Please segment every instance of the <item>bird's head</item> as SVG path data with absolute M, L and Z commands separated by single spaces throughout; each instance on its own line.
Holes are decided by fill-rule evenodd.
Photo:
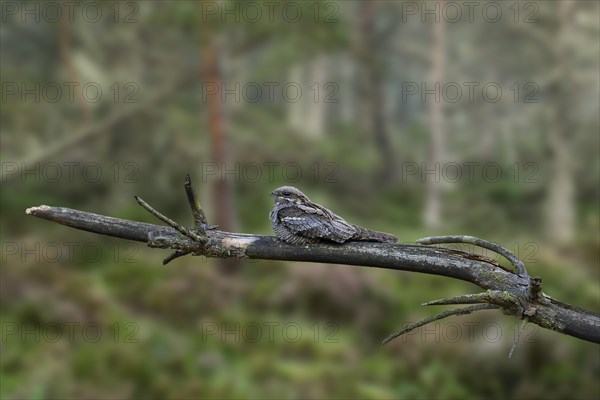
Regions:
M 291 186 L 283 186 L 276 189 L 269 194 L 274 197 L 274 198 L 277 203 L 294 203 L 298 204 L 302 202 L 306 202 L 309 201 L 306 195 L 296 188 Z

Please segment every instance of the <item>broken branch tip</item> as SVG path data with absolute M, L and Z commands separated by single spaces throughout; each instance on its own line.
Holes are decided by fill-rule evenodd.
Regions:
M 29 215 L 35 215 L 37 211 L 42 211 L 50 209 L 50 206 L 44 205 L 39 205 L 41 206 L 30 207 L 25 210 L 26 214 Z

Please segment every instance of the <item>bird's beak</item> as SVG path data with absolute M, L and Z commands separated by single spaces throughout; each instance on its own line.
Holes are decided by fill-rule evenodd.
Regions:
M 270 196 L 274 197 L 275 195 L 273 190 L 271 193 L 270 191 Z

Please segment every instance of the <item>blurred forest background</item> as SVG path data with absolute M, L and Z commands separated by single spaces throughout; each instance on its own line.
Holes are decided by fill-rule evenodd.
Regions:
M 600 353 L 599 346 L 528 325 L 512 359 L 507 358 L 519 322 L 493 311 L 443 321 L 383 347 L 379 341 L 405 324 L 440 311 L 419 306 L 423 301 L 477 291 L 472 285 L 440 277 L 356 267 L 286 262 L 234 262 L 187 256 L 162 267 L 168 252 L 75 230 L 24 215 L 27 207 L 42 204 L 64 206 L 123 218 L 159 223 L 134 202 L 135 193 L 175 220 L 192 225 L 182 182 L 190 172 L 211 222 L 233 231 L 272 235 L 268 215 L 273 200 L 267 194 L 279 185 L 292 184 L 354 223 L 396 234 L 404 244 L 433 234 L 469 234 L 505 245 L 525 262 L 531 275 L 541 276 L 547 295 L 596 312 L 600 307 L 600 155 L 599 133 L 600 3 L 596 1 L 474 2 L 331 1 L 275 2 L 196 1 L 1 2 L 1 233 L 2 237 L 0 394 L 5 398 L 466 398 L 599 398 Z M 454 246 L 494 258 L 482 249 Z

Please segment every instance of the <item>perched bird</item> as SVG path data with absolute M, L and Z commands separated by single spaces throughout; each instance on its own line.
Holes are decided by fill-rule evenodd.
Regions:
M 276 237 L 281 240 L 293 244 L 299 244 L 316 243 L 323 240 L 341 243 L 349 241 L 369 241 L 393 243 L 397 241 L 396 237 L 390 234 L 371 230 L 351 224 L 342 218 L 321 205 L 311 202 L 306 195 L 296 188 L 291 186 L 283 186 L 274 190 L 271 194 L 275 199 L 275 203 L 270 213 L 270 218 Z

